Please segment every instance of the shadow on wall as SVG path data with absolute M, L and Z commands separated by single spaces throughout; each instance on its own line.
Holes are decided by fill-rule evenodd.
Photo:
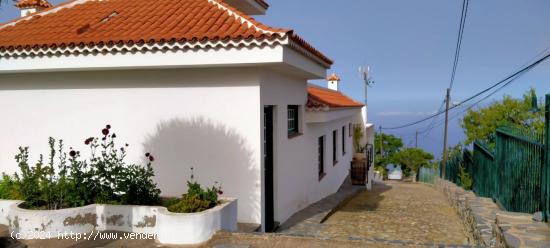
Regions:
M 148 151 L 155 155 L 155 179 L 164 196 L 179 196 L 187 191 L 186 181 L 190 180 L 191 172 L 190 168 L 194 167 L 194 179 L 205 187 L 211 187 L 216 182 L 220 182 L 224 192 L 222 196 L 238 198 L 239 210 L 239 221 L 259 222 L 261 214 L 261 180 L 259 166 L 253 157 L 253 152 L 248 148 L 245 139 L 234 130 L 221 123 L 214 123 L 208 119 L 200 117 L 188 119 L 174 119 L 159 124 L 155 133 L 147 138 L 143 145 L 144 151 Z

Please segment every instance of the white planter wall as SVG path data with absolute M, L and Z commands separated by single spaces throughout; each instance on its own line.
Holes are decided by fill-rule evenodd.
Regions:
M 10 232 L 14 237 L 18 237 L 23 239 L 40 237 L 55 238 L 70 233 L 77 233 L 87 235 L 96 231 L 116 231 L 151 234 L 162 244 L 198 244 L 209 240 L 214 233 L 219 230 L 232 231 L 237 231 L 237 215 L 238 209 L 237 200 L 232 198 L 222 198 L 222 203 L 214 208 L 198 213 L 181 214 L 169 212 L 165 207 L 113 205 L 105 205 L 97 204 L 76 208 L 57 210 L 26 210 L 18 207 L 19 201 L 0 200 L 0 210 L 2 210 L 0 217 L 0 224 L 9 225 Z

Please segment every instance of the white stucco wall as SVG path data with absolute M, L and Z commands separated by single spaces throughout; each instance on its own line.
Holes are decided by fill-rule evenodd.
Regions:
M 31 161 L 35 162 L 39 154 L 47 154 L 47 140 L 49 136 L 64 140 L 67 149 L 72 146 L 86 157 L 88 150 L 83 142 L 86 137 L 99 136 L 101 129 L 109 123 L 118 137 L 118 145 L 130 144 L 127 161 L 143 163 L 145 152 L 151 152 L 155 157 L 156 181 L 165 196 L 178 196 L 186 191 L 186 182 L 190 176 L 190 167 L 195 167 L 195 177 L 202 185 L 211 186 L 216 180 L 222 184 L 225 196 L 239 198 L 239 222 L 260 223 L 261 214 L 260 141 L 260 88 L 257 70 L 242 68 L 212 69 L 185 69 L 33 73 L 19 74 L 0 74 L 0 113 L 2 117 L 0 124 L 0 172 L 13 173 L 17 168 L 14 157 L 19 146 L 30 146 Z
M 348 123 L 353 122 L 353 115 L 347 114 L 329 122 L 313 123 L 306 123 L 309 118 L 303 108 L 307 99 L 307 80 L 275 73 L 265 72 L 261 80 L 261 105 L 274 105 L 274 184 L 275 220 L 282 223 L 294 213 L 323 198 L 337 191 L 348 174 L 350 162 L 352 158 L 352 139 L 348 134 Z M 289 139 L 287 131 L 287 105 L 301 105 L 301 131 L 302 135 Z M 325 169 L 326 175 L 320 182 L 318 177 L 317 150 L 317 138 L 325 134 Z M 332 132 L 334 128 L 338 130 L 337 147 L 338 163 L 333 166 L 332 159 Z M 342 157 L 341 142 L 341 132 L 342 126 L 346 126 L 346 155 Z M 355 111 L 360 115 L 360 108 Z

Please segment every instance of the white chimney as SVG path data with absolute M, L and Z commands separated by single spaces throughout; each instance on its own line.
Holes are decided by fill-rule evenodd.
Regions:
M 332 90 L 337 91 L 339 90 L 338 86 L 340 79 L 335 73 L 333 73 L 327 78 L 328 84 L 328 88 Z
M 15 5 L 19 10 L 20 8 L 21 17 L 23 17 L 29 15 L 38 11 L 52 7 L 52 5 L 46 0 L 19 0 Z

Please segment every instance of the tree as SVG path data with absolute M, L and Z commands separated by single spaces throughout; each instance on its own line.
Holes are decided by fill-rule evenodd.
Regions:
M 391 161 L 391 157 L 403 147 L 403 143 L 401 139 L 390 134 L 380 134 L 376 133 L 375 136 L 375 166 L 377 170 L 381 172 L 385 175 L 386 173 L 386 167 Z M 382 146 L 383 154 L 381 154 L 380 143 L 382 139 Z
M 468 110 L 466 114 L 462 120 L 461 125 L 465 133 L 467 138 L 465 142 L 466 145 L 470 144 L 477 140 L 486 143 L 490 148 L 494 148 L 495 140 L 494 133 L 499 126 L 506 126 L 530 130 L 538 132 L 542 132 L 544 128 L 544 112 L 541 108 L 537 111 L 532 111 L 532 97 L 536 95 L 535 90 L 532 89 L 524 94 L 523 99 L 515 99 L 510 96 L 505 95 L 501 101 L 495 101 L 486 107 Z M 543 106 L 541 102 L 538 106 Z
M 424 150 L 417 148 L 405 148 L 394 154 L 391 159 L 394 163 L 399 164 L 402 166 L 403 171 L 408 170 L 413 173 L 414 178 L 418 172 L 418 171 L 421 166 L 430 166 L 430 161 L 434 159 L 434 156 L 430 153 L 424 151 Z
M 378 132 L 375 136 L 375 145 L 376 149 L 375 153 L 376 155 L 375 160 L 375 164 L 384 166 L 391 162 L 390 158 L 403 147 L 403 140 L 390 134 L 378 134 Z M 380 142 L 382 138 L 382 146 L 383 154 L 381 154 Z

